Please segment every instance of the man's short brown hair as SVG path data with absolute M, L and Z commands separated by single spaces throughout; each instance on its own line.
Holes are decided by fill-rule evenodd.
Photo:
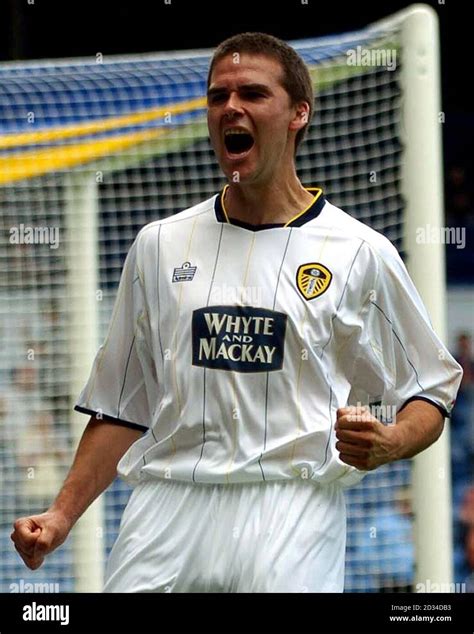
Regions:
M 266 56 L 279 62 L 283 70 L 282 85 L 290 97 L 292 105 L 305 101 L 309 104 L 310 109 L 306 125 L 297 132 L 295 140 L 295 152 L 303 139 L 312 117 L 314 105 L 314 93 L 311 78 L 307 67 L 302 59 L 294 49 L 283 41 L 269 34 L 248 32 L 235 35 L 225 40 L 216 48 L 210 64 L 207 83 L 209 89 L 212 74 L 215 64 L 227 55 L 247 53 Z

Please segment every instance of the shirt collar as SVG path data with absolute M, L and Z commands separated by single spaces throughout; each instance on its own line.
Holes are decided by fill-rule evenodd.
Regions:
M 217 221 L 222 223 L 231 224 L 254 231 L 277 228 L 300 227 L 318 216 L 324 206 L 326 201 L 323 195 L 322 189 L 315 187 L 305 187 L 306 191 L 313 194 L 313 199 L 307 207 L 293 216 L 290 220 L 285 223 L 276 223 L 255 225 L 231 218 L 228 215 L 224 202 L 225 195 L 229 185 L 226 185 L 220 193 L 216 197 L 214 206 Z

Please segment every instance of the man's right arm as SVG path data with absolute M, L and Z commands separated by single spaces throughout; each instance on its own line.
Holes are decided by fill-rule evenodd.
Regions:
M 18 552 L 28 567 L 34 570 L 43 564 L 44 557 L 64 542 L 73 526 L 90 505 L 112 482 L 116 476 L 118 462 L 128 449 L 144 432 L 98 419 L 92 417 L 83 434 L 77 450 L 73 464 L 65 481 L 58 495 L 48 510 L 42 514 L 16 519 L 11 537 Z

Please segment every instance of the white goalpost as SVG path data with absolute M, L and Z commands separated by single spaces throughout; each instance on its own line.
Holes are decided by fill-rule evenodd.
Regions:
M 93 173 L 71 173 L 65 177 L 65 187 L 70 194 L 67 198 L 67 205 L 65 215 L 65 239 L 67 246 L 67 295 L 70 311 L 70 318 L 67 338 L 72 362 L 70 377 L 70 395 L 76 395 L 82 390 L 84 378 L 89 372 L 99 344 L 99 321 L 97 292 L 99 292 L 97 242 L 98 244 L 98 206 L 97 183 Z M 103 500 L 100 496 L 78 521 L 72 535 L 75 588 L 76 592 L 100 592 L 103 584 L 105 549 L 103 535 L 105 531 L 103 513 Z M 74 446 L 77 446 L 88 419 L 76 412 L 71 412 L 71 436 Z
M 417 229 L 429 225 L 440 228 L 444 225 L 442 150 L 442 123 L 438 18 L 434 10 L 424 5 L 414 5 L 406 14 L 402 30 L 402 45 L 404 56 L 409 62 L 403 66 L 402 74 L 405 96 L 404 138 L 405 142 L 402 183 L 406 200 L 405 241 L 409 257 L 408 268 L 429 312 L 434 328 L 442 339 L 446 340 L 446 290 L 444 249 L 436 244 L 418 244 Z M 451 480 L 449 438 L 449 428 L 447 424 L 440 439 L 434 445 L 414 458 L 413 487 L 415 514 L 416 572 L 416 583 L 420 589 L 434 583 L 444 588 L 453 582 L 452 555 Z

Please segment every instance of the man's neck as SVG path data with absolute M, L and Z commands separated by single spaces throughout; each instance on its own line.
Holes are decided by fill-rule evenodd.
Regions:
M 224 205 L 229 218 L 241 221 L 252 225 L 275 224 L 285 224 L 308 207 L 315 197 L 303 187 L 296 176 L 290 182 L 282 184 L 276 178 L 271 186 L 245 185 L 237 183 L 231 183 L 226 191 Z

